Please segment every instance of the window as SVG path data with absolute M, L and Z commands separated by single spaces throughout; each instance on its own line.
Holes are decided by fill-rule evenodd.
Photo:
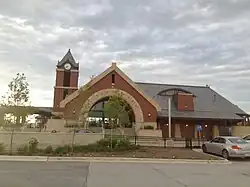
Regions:
M 112 74 L 112 84 L 115 84 L 115 74 Z
M 241 138 L 230 138 L 228 139 L 231 143 L 238 144 L 248 144 L 248 142 Z
M 67 97 L 68 93 L 68 89 L 64 89 L 63 95 L 63 99 L 65 99 Z
M 226 143 L 226 140 L 223 138 L 219 138 L 219 143 L 224 144 Z
M 219 143 L 219 138 L 215 138 L 210 142 L 215 143 Z
M 247 136 L 242 139 L 246 140 L 250 140 L 250 135 Z

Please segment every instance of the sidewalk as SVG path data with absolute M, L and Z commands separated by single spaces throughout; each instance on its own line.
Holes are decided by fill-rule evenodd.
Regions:
M 2 155 L 4 156 L 0 156 L 0 161 L 16 161 L 23 162 L 21 161 L 36 162 L 106 162 L 135 163 L 151 163 L 172 164 L 231 164 L 231 162 L 227 160 L 204 160 L 184 159 L 163 159 L 143 158 L 133 158 L 113 157 L 56 157 L 36 156 L 8 156 Z

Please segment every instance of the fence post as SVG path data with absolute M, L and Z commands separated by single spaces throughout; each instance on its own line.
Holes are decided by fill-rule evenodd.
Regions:
M 10 153 L 8 154 L 12 155 L 12 150 L 13 138 L 14 132 L 14 128 L 12 128 L 11 134 L 10 147 Z

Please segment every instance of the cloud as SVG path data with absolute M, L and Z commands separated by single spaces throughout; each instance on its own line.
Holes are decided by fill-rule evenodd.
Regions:
M 250 0 L 182 0 L 178 1 L 172 0 L 129 0 L 125 1 L 119 0 L 94 0 L 90 1 L 74 0 L 70 1 L 62 0 L 41 1 L 23 0 L 18 1 L 10 0 L 8 1 L 0 1 L 0 71 L 1 95 L 5 92 L 9 81 L 18 72 L 24 72 L 27 76 L 32 88 L 32 102 L 37 105 L 52 105 L 56 61 L 61 59 L 66 52 L 70 48 L 76 60 L 80 62 L 81 74 L 80 85 L 87 81 L 91 75 L 96 75 L 104 70 L 116 54 L 120 66 L 134 81 L 144 81 L 179 84 L 210 85 L 220 93 L 245 110 L 250 112 L 250 23 L 249 16 Z

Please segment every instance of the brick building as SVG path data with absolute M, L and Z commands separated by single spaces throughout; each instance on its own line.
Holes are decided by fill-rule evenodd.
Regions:
M 162 128 L 163 126 L 169 130 L 169 136 L 177 138 L 182 137 L 197 137 L 197 127 L 202 131 L 202 135 L 208 139 L 212 138 L 214 130 L 222 134 L 229 134 L 228 127 L 234 125 L 243 120 L 247 114 L 237 106 L 233 104 L 208 86 L 193 86 L 135 82 L 132 80 L 114 63 L 107 69 L 87 83 L 86 85 L 80 88 L 78 87 L 79 69 L 79 64 L 75 62 L 74 58 L 69 50 L 62 60 L 58 62 L 56 70 L 56 84 L 54 90 L 54 101 L 53 110 L 54 114 L 60 114 L 66 119 L 80 119 L 82 109 L 91 111 L 95 107 L 95 113 L 102 112 L 104 104 L 108 97 L 114 95 L 118 91 L 122 93 L 122 97 L 129 104 L 133 111 L 135 127 L 138 132 L 145 126 L 149 125 L 154 127 L 155 131 Z M 85 90 L 87 84 L 88 91 Z

